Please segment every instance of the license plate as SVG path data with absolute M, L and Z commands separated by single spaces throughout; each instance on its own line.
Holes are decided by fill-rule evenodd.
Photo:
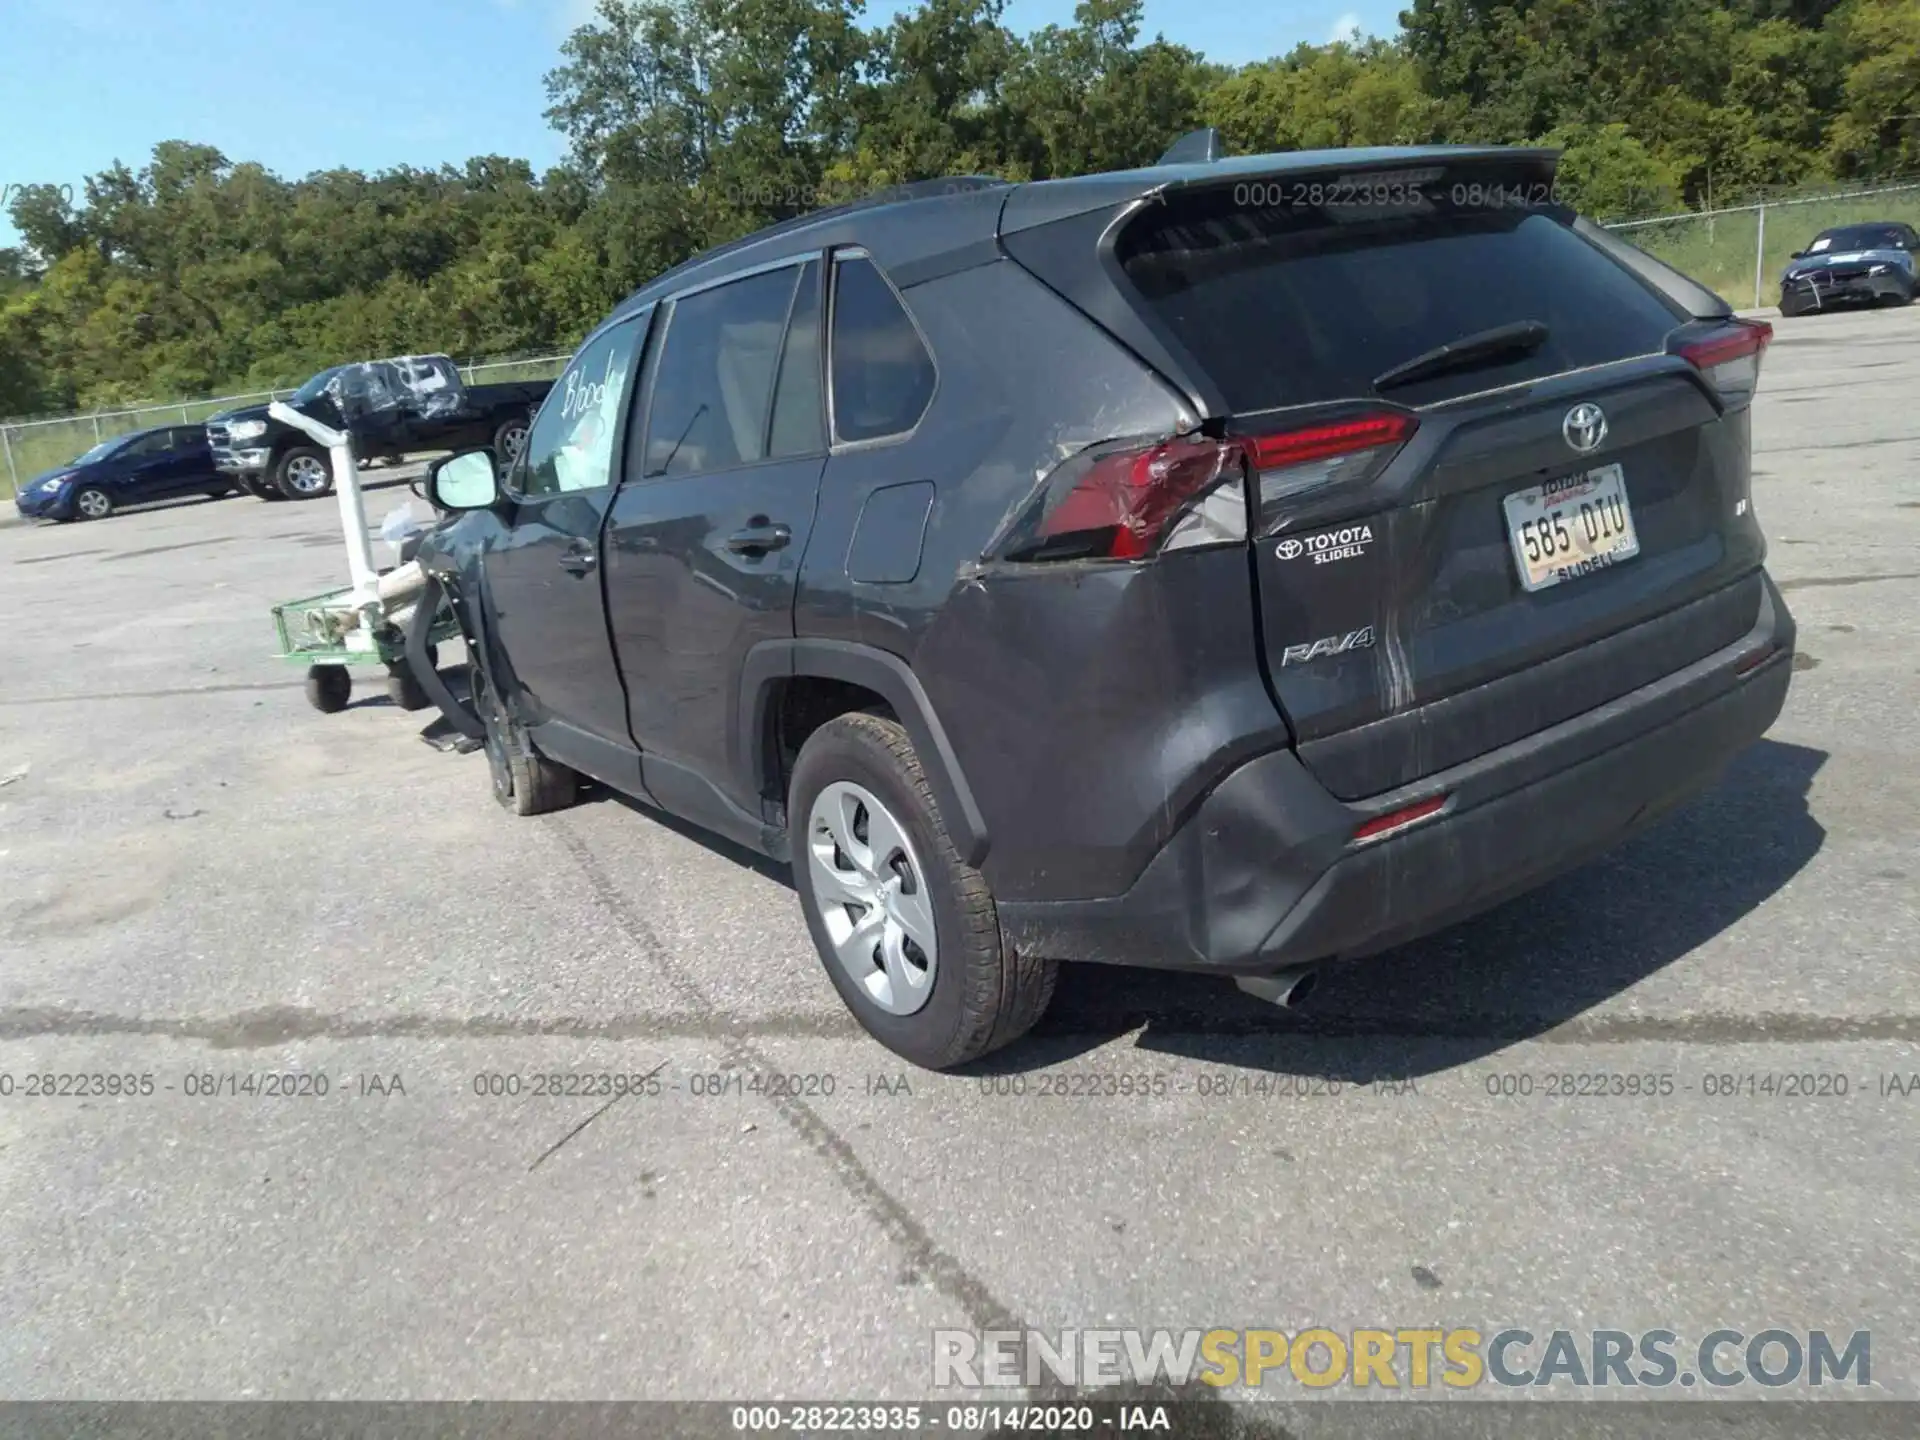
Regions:
M 1510 494 L 1502 502 L 1522 585 L 1529 592 L 1542 590 L 1619 563 L 1640 553 L 1621 465 L 1614 464 Z

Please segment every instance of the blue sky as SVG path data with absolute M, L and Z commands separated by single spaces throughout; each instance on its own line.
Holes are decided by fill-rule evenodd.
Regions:
M 592 0 L 20 0 L 0 1 L 0 186 L 47 182 L 74 186 L 119 159 L 138 169 L 157 140 L 182 139 L 214 145 L 234 160 L 255 160 L 288 177 L 342 165 L 371 171 L 403 163 L 428 166 L 490 152 L 526 158 L 541 170 L 562 157 L 562 139 L 545 124 L 543 74 L 557 62 L 560 40 L 592 12 Z M 1283 52 L 1301 41 L 1322 42 L 1357 25 L 1369 33 L 1392 34 L 1402 0 L 1146 0 L 1146 27 L 1222 61 L 1239 62 Z M 1011 0 L 1005 21 L 1020 32 L 1071 19 L 1073 0 Z M 893 0 L 869 0 L 868 20 L 878 24 L 897 7 Z M 0 246 L 18 238 L 0 216 Z

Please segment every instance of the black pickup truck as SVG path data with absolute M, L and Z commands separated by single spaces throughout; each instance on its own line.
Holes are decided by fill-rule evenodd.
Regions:
M 466 386 L 455 363 L 444 356 L 411 356 L 330 368 L 310 378 L 287 400 L 290 405 L 332 427 L 348 429 L 361 462 L 433 451 L 491 448 L 503 465 L 513 459 L 525 442 L 531 419 L 553 383 L 545 380 Z M 301 432 L 277 421 L 263 404 L 226 411 L 211 417 L 205 426 L 216 469 L 262 499 L 309 499 L 327 495 L 334 485 L 328 454 Z M 356 399 L 387 375 L 392 403 L 376 406 L 343 402 L 342 380 L 351 375 Z M 423 377 L 432 387 L 430 401 L 422 399 Z

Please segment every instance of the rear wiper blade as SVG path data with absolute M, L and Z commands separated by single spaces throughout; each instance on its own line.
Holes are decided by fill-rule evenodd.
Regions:
M 1371 382 L 1376 392 L 1457 370 L 1475 367 L 1500 358 L 1527 354 L 1541 347 L 1549 337 L 1549 327 L 1541 321 L 1527 320 L 1491 328 L 1436 347 L 1383 372 Z

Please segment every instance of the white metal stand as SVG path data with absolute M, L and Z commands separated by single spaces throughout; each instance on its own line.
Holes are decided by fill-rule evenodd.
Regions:
M 372 553 L 357 462 L 350 433 L 330 427 L 282 402 L 270 403 L 269 416 L 297 430 L 328 449 L 346 548 L 355 608 L 379 604 L 378 579 Z

